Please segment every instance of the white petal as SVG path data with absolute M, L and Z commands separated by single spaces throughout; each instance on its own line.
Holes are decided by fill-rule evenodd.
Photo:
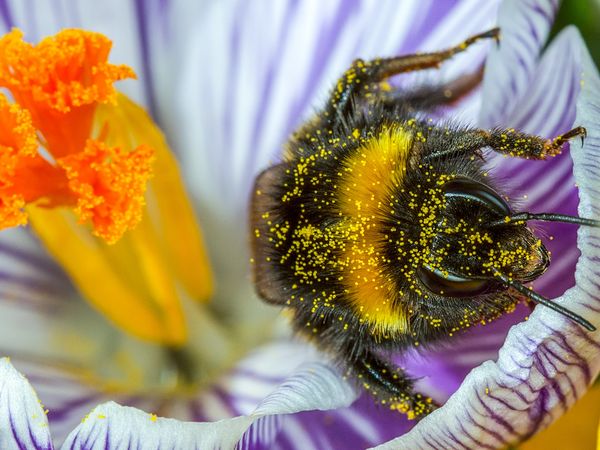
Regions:
M 323 357 L 311 345 L 281 339 L 277 341 L 261 346 L 239 361 L 231 372 L 220 378 L 214 389 L 208 390 L 208 395 L 215 389 L 221 391 L 229 401 L 229 407 L 233 410 L 235 415 L 244 414 L 251 414 L 260 402 L 270 394 L 284 380 L 296 372 L 299 367 L 308 363 L 325 361 Z M 200 405 L 208 421 L 222 417 L 216 417 L 210 409 Z M 205 395 L 201 395 L 198 400 L 202 403 Z
M 14 449 L 49 450 L 53 449 L 46 414 L 35 392 L 29 383 L 11 364 L 7 358 L 1 358 L 0 363 L 0 448 L 8 450 Z
M 280 414 L 287 414 L 309 410 L 324 410 L 347 406 L 353 402 L 356 397 L 354 390 L 332 369 L 322 364 L 314 364 L 307 366 L 285 382 L 274 392 L 265 398 L 252 414 L 212 423 L 203 423 L 181 422 L 173 419 L 159 418 L 134 408 L 124 407 L 112 402 L 106 403 L 95 408 L 79 426 L 69 435 L 62 448 L 67 449 L 116 449 L 133 447 L 143 449 L 199 448 L 204 449 L 232 449 L 251 425 L 259 419 Z M 268 436 L 268 432 L 256 434 L 256 438 Z
M 574 126 L 575 120 L 576 96 L 579 91 L 580 75 L 578 41 L 571 39 L 568 34 L 561 34 L 552 41 L 531 72 L 530 84 L 527 88 L 527 94 L 516 103 L 513 111 L 503 119 L 502 127 L 512 127 L 548 138 L 552 138 L 566 132 Z M 572 215 L 576 214 L 578 198 L 572 171 L 572 160 L 566 149 L 561 155 L 543 162 L 504 157 L 489 151 L 491 172 L 510 198 L 516 201 L 520 211 L 549 212 Z M 576 247 L 576 228 L 570 225 L 538 223 L 534 225 L 543 231 L 539 233 L 551 255 L 556 255 L 547 273 L 535 282 L 535 288 L 547 296 L 557 296 L 574 285 L 573 273 L 579 253 Z M 513 54 L 493 53 L 489 58 L 490 66 L 514 67 L 519 63 Z M 495 96 L 497 88 L 491 86 L 484 93 L 484 99 Z M 512 101 L 512 94 L 509 90 L 504 95 L 507 101 Z M 511 35 L 505 33 L 506 39 L 512 41 Z M 556 236 L 555 240 L 548 240 L 546 236 Z
M 589 332 L 547 308 L 538 306 L 528 321 L 512 328 L 496 362 L 488 361 L 471 372 L 460 388 L 442 408 L 428 416 L 407 434 L 376 448 L 385 449 L 399 448 L 422 449 L 502 448 L 526 439 L 558 418 L 583 394 L 600 372 L 600 334 Z M 583 147 L 575 141 L 571 145 L 575 177 L 580 189 L 579 213 L 583 216 L 600 219 L 599 193 L 600 177 L 600 77 L 577 31 L 571 28 L 564 32 L 580 50 L 576 56 L 582 66 L 581 92 L 578 98 L 576 123 L 587 128 L 588 136 Z M 576 275 L 577 285 L 555 301 L 568 307 L 600 327 L 600 287 L 597 282 L 600 275 L 600 229 L 586 227 L 579 230 L 578 245 L 582 255 L 577 264 Z
M 486 70 L 483 83 L 484 95 L 484 101 L 480 115 L 480 125 L 487 128 L 506 125 L 506 120 L 513 112 L 515 107 L 527 94 L 540 51 L 545 42 L 558 7 L 558 0 L 506 0 L 501 4 L 498 15 L 498 23 L 500 24 L 502 37 L 500 46 L 491 52 L 499 53 L 501 57 L 491 58 L 486 65 Z M 506 61 L 513 61 L 514 65 L 508 66 L 501 64 Z
M 73 354 L 69 351 L 72 344 L 59 343 L 61 337 L 79 335 L 84 328 L 78 329 L 77 321 L 72 320 L 72 313 L 83 312 L 79 319 L 84 324 L 91 315 L 91 310 L 76 299 L 76 292 L 62 271 L 50 258 L 31 234 L 24 229 L 2 230 L 0 237 L 0 354 L 10 356 L 26 355 L 30 358 L 43 357 L 67 362 Z
M 115 398 L 114 394 L 109 397 L 93 389 L 89 383 L 85 383 L 75 375 L 73 370 L 67 371 L 65 366 L 56 359 L 52 362 L 43 364 L 35 363 L 17 358 L 10 358 L 22 373 L 26 375 L 29 381 L 35 388 L 47 409 L 47 417 L 54 443 L 58 445 L 63 442 L 66 437 L 81 420 L 84 415 L 100 402 Z

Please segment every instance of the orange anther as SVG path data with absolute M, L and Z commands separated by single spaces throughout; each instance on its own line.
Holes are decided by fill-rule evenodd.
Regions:
M 95 105 L 99 103 L 115 102 L 116 92 L 113 86 L 113 82 L 127 78 L 135 78 L 135 74 L 131 68 L 123 65 L 114 65 L 107 62 L 112 43 L 109 39 L 100 34 L 82 30 L 71 29 L 63 30 L 56 35 L 44 39 L 36 46 L 23 41 L 23 33 L 17 29 L 0 38 L 0 86 L 9 89 L 16 101 L 31 112 L 34 126 L 43 134 L 50 152 L 56 157 L 67 155 L 81 150 L 90 134 Z
M 151 175 L 151 165 L 154 158 L 153 150 L 143 144 L 131 152 L 125 152 L 118 148 L 111 148 L 99 141 L 88 140 L 84 151 L 78 154 L 64 157 L 58 160 L 58 165 L 65 169 L 68 180 L 68 186 L 77 199 L 76 211 L 81 221 L 91 220 L 94 227 L 94 233 L 113 244 L 126 230 L 134 227 L 141 219 L 146 183 Z

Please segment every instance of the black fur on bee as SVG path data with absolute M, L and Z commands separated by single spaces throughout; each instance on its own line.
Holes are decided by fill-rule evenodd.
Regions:
M 499 38 L 497 28 L 473 37 L 458 46 L 442 52 L 354 62 L 336 84 L 325 107 L 293 134 L 286 147 L 283 161 L 263 171 L 256 179 L 251 206 L 251 223 L 254 282 L 259 296 L 268 302 L 290 309 L 294 328 L 336 358 L 350 374 L 382 403 L 416 418 L 434 409 L 432 400 L 412 391 L 414 380 L 401 369 L 390 364 L 391 355 L 416 346 L 442 342 L 461 330 L 496 319 L 511 309 L 526 296 L 537 302 L 549 302 L 538 294 L 528 295 L 522 284 L 537 278 L 547 269 L 550 257 L 540 239 L 527 227 L 526 220 L 560 220 L 595 226 L 595 221 L 550 214 L 519 216 L 485 168 L 484 148 L 513 156 L 540 160 L 557 154 L 566 140 L 586 133 L 582 127 L 551 140 L 509 129 L 482 130 L 431 121 L 426 112 L 457 100 L 478 85 L 481 72 L 458 79 L 444 86 L 412 92 L 391 89 L 385 80 L 398 73 L 433 67 L 482 38 Z M 592 324 L 557 305 L 548 305 L 590 328 Z

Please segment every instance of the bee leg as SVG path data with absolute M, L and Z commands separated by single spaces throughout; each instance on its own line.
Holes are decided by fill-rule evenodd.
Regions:
M 384 59 L 377 59 L 370 62 L 378 69 L 374 74 L 372 82 L 382 81 L 391 76 L 402 73 L 440 67 L 441 63 L 459 53 L 463 52 L 470 46 L 479 40 L 492 38 L 499 42 L 500 32 L 499 28 L 495 28 L 470 37 L 458 45 L 447 49 L 436 52 L 401 56 Z
M 425 156 L 425 161 L 464 155 L 479 155 L 482 148 L 488 147 L 499 153 L 514 157 L 541 160 L 561 154 L 562 146 L 573 138 L 580 137 L 584 139 L 587 131 L 582 127 L 577 127 L 553 139 L 547 139 L 518 131 L 514 129 L 473 130 L 449 136 L 447 150 L 438 151 Z
M 479 40 L 488 38 L 499 39 L 499 29 L 495 28 L 486 32 L 472 36 L 460 44 L 438 52 L 408 55 L 382 59 L 382 58 L 366 61 L 359 59 L 355 60 L 351 66 L 338 81 L 331 95 L 327 109 L 324 113 L 330 123 L 336 123 L 352 114 L 355 103 L 374 97 L 380 90 L 390 89 L 385 82 L 391 76 L 403 73 L 438 67 L 446 60 L 459 53 L 464 51 L 471 45 Z
M 416 111 L 429 111 L 441 106 L 451 105 L 459 101 L 473 91 L 481 82 L 483 78 L 483 65 L 475 72 L 464 75 L 444 84 L 437 86 L 425 86 L 409 92 L 398 90 L 381 93 L 381 100 L 386 107 L 393 109 L 397 109 L 399 105 L 404 106 Z
M 406 414 L 410 418 L 421 418 L 432 411 L 438 406 L 429 398 L 413 391 L 413 380 L 400 368 L 393 369 L 386 363 L 372 353 L 366 353 L 361 358 L 356 359 L 351 369 L 363 387 L 382 404 Z

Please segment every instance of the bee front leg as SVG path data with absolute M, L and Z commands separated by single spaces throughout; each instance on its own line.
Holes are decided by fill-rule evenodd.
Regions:
M 488 147 L 499 153 L 514 157 L 542 160 L 555 156 L 561 153 L 563 145 L 574 138 L 579 137 L 583 140 L 587 134 L 584 127 L 577 127 L 553 139 L 547 139 L 521 132 L 511 128 L 507 129 L 477 130 L 456 133 L 447 140 L 447 149 L 431 153 L 425 157 L 425 162 L 443 158 L 449 158 L 464 155 L 471 155 L 478 154 L 482 148 Z
M 464 51 L 470 46 L 479 40 L 488 38 L 499 39 L 499 29 L 495 28 L 486 32 L 472 36 L 456 46 L 438 52 L 408 55 L 389 58 L 380 58 L 368 61 L 355 60 L 351 66 L 338 81 L 332 93 L 324 115 L 330 123 L 344 122 L 344 120 L 352 115 L 355 105 L 373 98 L 383 92 L 389 90 L 386 81 L 391 76 L 403 73 L 438 67 L 446 60 L 459 53 Z
M 437 406 L 432 399 L 413 391 L 414 381 L 400 368 L 394 368 L 370 352 L 364 354 L 359 358 L 355 358 L 355 362 L 351 365 L 350 370 L 358 380 L 362 387 L 366 390 L 382 404 L 407 415 L 409 419 L 421 418 L 434 410 Z

